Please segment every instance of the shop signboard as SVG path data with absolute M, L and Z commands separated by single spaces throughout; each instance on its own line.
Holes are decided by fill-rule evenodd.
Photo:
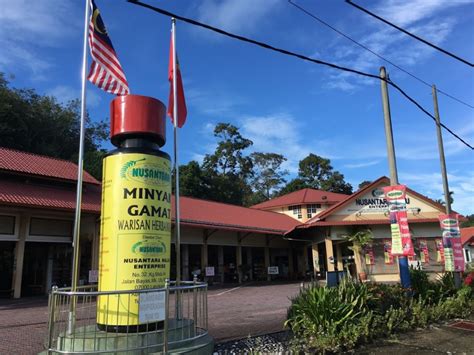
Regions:
M 461 272 L 465 270 L 464 260 L 458 218 L 457 214 L 440 214 L 439 218 L 442 235 L 444 253 L 445 271 L 452 271 Z
M 414 254 L 414 250 L 410 232 L 409 229 L 406 205 L 406 186 L 402 185 L 396 185 L 394 186 L 388 186 L 383 188 L 385 199 L 387 203 L 391 227 L 392 245 L 391 251 L 392 255 L 413 256 Z
M 271 275 L 278 275 L 279 273 L 279 267 L 277 266 L 269 266 L 268 269 L 268 274 Z
M 98 270 L 89 270 L 88 278 L 88 282 L 91 283 L 97 283 L 98 281 Z
M 437 253 L 437 262 L 442 263 L 444 263 L 445 258 L 444 256 L 444 252 L 443 241 L 441 238 L 437 238 L 436 237 L 435 242 Z
M 215 268 L 213 266 L 209 266 L 205 268 L 205 276 L 210 277 L 216 276 L 215 275 Z
M 374 254 L 373 245 L 370 244 L 364 247 L 364 249 L 365 261 L 366 265 L 375 265 L 375 258 Z

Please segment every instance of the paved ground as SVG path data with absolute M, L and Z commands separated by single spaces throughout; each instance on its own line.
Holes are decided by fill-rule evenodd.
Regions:
M 299 283 L 288 284 L 236 287 L 213 289 L 209 291 L 208 296 L 209 328 L 211 335 L 218 341 L 244 337 L 282 330 L 282 325 L 286 315 L 286 311 L 290 303 L 289 298 L 297 293 L 299 289 Z M 46 335 L 47 309 L 47 298 L 26 298 L 19 300 L 0 300 L 0 354 L 35 354 L 43 350 L 43 343 Z
M 212 336 L 219 342 L 245 337 L 280 331 L 290 302 L 289 298 L 297 294 L 299 287 L 298 283 L 273 285 L 249 285 L 242 287 L 223 288 L 210 290 L 208 295 L 209 329 Z M 19 300 L 0 300 L 0 354 L 35 354 L 42 350 L 46 332 L 47 310 L 47 298 L 26 298 Z M 376 344 L 357 350 L 357 354 L 446 354 L 474 354 L 474 331 L 455 329 L 448 326 L 440 326 L 425 330 L 413 332 L 398 336 L 398 338 Z

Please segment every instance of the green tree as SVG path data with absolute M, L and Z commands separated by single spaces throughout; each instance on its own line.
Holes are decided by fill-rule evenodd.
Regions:
M 281 170 L 281 164 L 287 160 L 283 155 L 274 153 L 267 153 L 255 152 L 250 155 L 253 165 L 253 176 L 251 180 L 251 185 L 256 194 L 267 200 L 271 198 L 273 191 L 286 181 L 283 177 L 288 174 L 288 170 Z
M 298 176 L 308 187 L 332 192 L 350 194 L 352 193 L 352 187 L 349 183 L 345 182 L 343 174 L 334 170 L 330 163 L 330 160 L 311 153 L 309 155 L 299 162 L 299 169 Z
M 279 191 L 278 195 L 280 196 L 296 191 L 306 188 L 310 188 L 310 187 L 303 179 L 299 178 L 294 178 L 296 179 L 293 179 L 289 182 Z
M 19 89 L 11 88 L 4 75 L 0 73 L 0 145 L 5 147 L 77 162 L 79 142 L 80 118 L 80 107 L 78 99 L 65 104 L 61 104 L 53 97 L 38 95 L 34 89 Z M 92 122 L 87 115 L 86 122 L 86 132 L 84 144 L 84 165 L 86 170 L 100 180 L 102 172 L 102 158 L 106 152 L 100 149 L 101 143 L 108 138 L 107 122 Z
M 194 161 L 190 161 L 187 165 L 182 165 L 179 167 L 180 181 L 180 195 L 192 197 L 205 199 L 209 198 L 208 187 L 206 183 L 204 174 L 198 162 Z M 175 185 L 173 182 L 173 193 Z

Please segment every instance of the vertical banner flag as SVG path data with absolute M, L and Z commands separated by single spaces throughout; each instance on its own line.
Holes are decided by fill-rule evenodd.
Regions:
M 442 232 L 445 266 L 445 271 L 451 271 L 462 272 L 465 268 L 464 259 L 459 227 L 458 216 L 455 214 L 441 214 L 439 217 L 440 224 Z
M 406 186 L 402 185 L 397 185 L 393 186 L 388 186 L 383 188 L 384 194 L 388 205 L 392 239 L 392 255 L 413 256 L 414 254 L 414 250 L 409 229 L 406 206 Z
M 420 259 L 422 263 L 429 263 L 430 259 L 429 258 L 429 254 L 428 243 L 426 239 L 419 239 L 418 242 L 419 243 Z
M 187 109 L 185 100 L 184 91 L 180 69 L 178 58 L 176 53 L 176 85 L 178 113 L 177 125 L 180 129 L 183 126 L 186 120 L 187 113 Z M 169 60 L 168 77 L 170 84 L 170 91 L 168 105 L 168 110 L 167 112 L 171 119 L 174 125 L 174 114 L 173 116 L 174 101 L 175 99 L 173 93 L 173 54 L 174 48 L 173 37 L 171 37 L 170 48 Z
M 394 258 L 392 254 L 392 244 L 391 240 L 387 239 L 385 240 L 384 241 L 384 256 L 385 264 L 389 265 L 393 264 Z
M 364 251 L 365 257 L 365 261 L 366 265 L 375 265 L 375 258 L 374 254 L 373 245 L 370 244 L 370 245 L 365 246 Z
M 105 26 L 94 0 L 90 0 L 92 12 L 89 27 L 89 42 L 90 52 L 93 59 L 88 76 L 89 81 L 103 90 L 109 93 L 117 95 L 125 95 L 129 93 L 128 83 L 111 41 L 109 37 Z
M 441 238 L 436 238 L 435 241 L 437 253 L 437 262 L 442 263 L 444 264 L 444 260 L 445 260 L 444 256 L 444 252 L 443 241 Z

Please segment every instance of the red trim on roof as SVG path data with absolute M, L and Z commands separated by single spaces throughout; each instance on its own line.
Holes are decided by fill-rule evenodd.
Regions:
M 331 204 L 336 203 L 342 200 L 347 198 L 349 195 L 318 190 L 309 188 L 305 188 L 276 198 L 251 206 L 250 208 L 255 209 L 266 209 L 285 206 L 305 204 L 319 203 L 326 204 Z
M 304 225 L 295 227 L 298 229 L 303 228 L 308 228 L 316 226 L 328 226 L 351 225 L 375 225 L 390 224 L 389 219 L 380 219 L 376 220 L 369 220 L 347 221 L 317 221 L 310 225 Z M 439 223 L 438 218 L 419 218 L 417 219 L 409 219 L 409 223 Z
M 461 228 L 460 233 L 461 231 L 461 241 L 463 246 L 467 244 L 472 245 L 474 242 L 474 227 L 469 227 L 465 228 Z
M 73 162 L 31 153 L 0 147 L 0 170 L 22 174 L 41 177 L 52 178 L 71 181 L 77 181 L 77 165 Z M 83 182 L 98 185 L 101 183 L 88 173 L 88 172 L 84 171 Z

